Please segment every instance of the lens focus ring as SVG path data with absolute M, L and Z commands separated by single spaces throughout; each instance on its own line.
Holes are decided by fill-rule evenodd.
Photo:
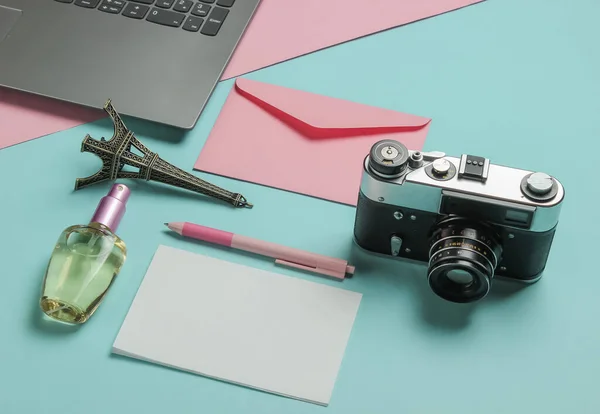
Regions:
M 437 240 L 432 246 L 429 253 L 430 259 L 429 264 L 445 258 L 443 257 L 452 257 L 456 255 L 466 255 L 476 257 L 478 256 L 484 259 L 489 265 L 488 267 L 493 270 L 496 268 L 498 260 L 494 252 L 489 246 L 482 242 L 475 239 L 467 238 L 463 236 L 449 236 Z

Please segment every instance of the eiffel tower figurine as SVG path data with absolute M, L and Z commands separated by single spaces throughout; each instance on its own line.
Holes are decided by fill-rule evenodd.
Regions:
M 168 163 L 146 147 L 135 137 L 133 132 L 129 131 L 109 100 L 104 104 L 104 109 L 111 118 L 114 126 L 114 136 L 108 140 L 103 139 L 99 140 L 93 139 L 88 133 L 82 143 L 81 152 L 87 152 L 95 154 L 102 160 L 103 166 L 98 172 L 88 177 L 76 179 L 75 190 L 97 183 L 109 180 L 124 179 L 138 179 L 155 181 L 189 190 L 218 199 L 237 207 L 252 208 L 252 204 L 247 201 L 245 197 L 240 194 L 231 192 L 200 179 L 193 175 Z M 122 171 L 125 165 L 136 168 L 138 172 Z M 138 155 L 132 152 L 132 146 L 136 148 L 143 156 Z

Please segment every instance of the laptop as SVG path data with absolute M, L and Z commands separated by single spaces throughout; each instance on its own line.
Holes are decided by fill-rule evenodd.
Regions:
M 0 86 L 19 90 L 95 108 L 102 108 L 107 100 L 111 99 L 119 113 L 184 129 L 191 129 L 196 123 L 261 0 L 0 0 Z

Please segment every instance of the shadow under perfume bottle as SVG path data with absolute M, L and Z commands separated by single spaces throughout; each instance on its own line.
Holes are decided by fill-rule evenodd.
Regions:
M 124 263 L 126 258 L 126 245 L 115 233 L 126 209 L 126 203 L 130 194 L 129 188 L 122 184 L 114 184 L 106 196 L 102 198 L 89 224 L 85 225 L 74 225 L 67 228 L 61 233 L 51 256 L 43 282 L 40 304 L 42 310 L 49 318 L 70 324 L 82 324 L 88 320 L 102 301 Z

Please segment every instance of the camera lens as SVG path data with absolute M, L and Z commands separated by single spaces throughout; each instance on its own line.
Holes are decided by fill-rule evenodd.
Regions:
M 442 298 L 453 302 L 462 303 L 473 302 L 481 299 L 486 296 L 490 289 L 493 275 L 502 253 L 502 248 L 493 229 L 486 224 L 460 217 L 447 217 L 437 223 L 430 240 L 428 280 L 432 291 Z
M 404 145 L 397 141 L 391 140 L 383 140 L 374 144 L 371 148 L 369 156 L 369 166 L 372 171 L 385 178 L 393 178 L 399 176 L 406 170 L 409 158 L 409 151 Z
M 472 275 L 468 272 L 464 270 L 460 269 L 453 269 L 447 272 L 447 278 L 451 281 L 458 284 L 465 285 L 470 285 L 474 280 Z

